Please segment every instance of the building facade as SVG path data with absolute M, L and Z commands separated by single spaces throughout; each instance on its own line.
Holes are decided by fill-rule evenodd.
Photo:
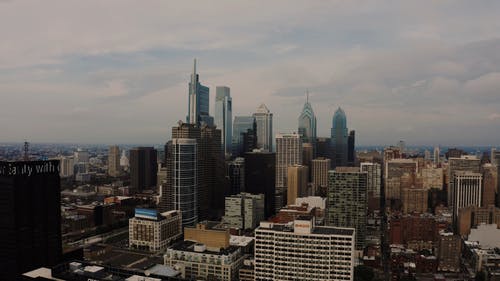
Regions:
M 272 143 L 273 139 L 273 115 L 266 106 L 265 104 L 261 104 L 257 109 L 257 111 L 252 115 L 255 119 L 257 132 L 257 148 L 262 149 L 265 151 L 271 152 L 273 151 L 273 147 Z
M 451 201 L 450 208 L 452 209 L 453 219 L 456 223 L 458 215 L 460 209 L 466 207 L 473 206 L 482 207 L 482 175 L 479 173 L 475 173 L 467 171 L 456 171 L 453 177 L 453 181 L 449 196 L 451 197 Z
M 332 159 L 334 167 L 343 166 L 347 166 L 348 158 L 348 133 L 346 116 L 344 111 L 339 107 L 335 112 L 332 119 L 331 138 L 332 145 L 334 156 Z
M 255 281 L 268 280 L 280 281 L 289 280 L 353 280 L 355 236 L 355 230 L 351 228 L 321 227 L 315 226 L 314 219 L 304 218 L 293 220 L 293 224 L 276 224 L 269 222 L 262 222 L 255 232 Z
M 221 131 L 221 141 L 222 149 L 226 155 L 232 154 L 232 128 L 233 130 L 232 121 L 232 99 L 230 95 L 230 88 L 225 86 L 216 86 L 216 95 L 214 120 L 215 124 Z
M 311 165 L 311 181 L 314 187 L 316 193 L 320 194 L 322 190 L 326 190 L 328 186 L 328 172 L 331 166 L 331 160 L 328 158 L 320 157 L 312 160 Z
M 287 171 L 289 166 L 302 164 L 302 142 L 299 134 L 294 133 L 292 134 L 277 134 L 276 137 L 276 189 L 282 191 L 286 193 L 287 179 Z
M 256 122 L 254 116 L 235 116 L 234 118 L 232 136 L 232 153 L 233 157 L 243 156 L 246 151 L 243 147 L 244 138 L 243 134 L 248 132 L 248 130 L 256 130 Z
M 108 158 L 108 174 L 112 177 L 116 177 L 120 176 L 121 171 L 120 160 L 120 150 L 118 146 L 114 145 L 109 147 Z
M 232 195 L 225 198 L 225 214 L 222 220 L 226 223 L 235 228 L 244 229 L 253 229 L 257 227 L 260 221 L 264 220 L 264 215 L 265 199 L 263 194 L 258 194 L 256 195 L 248 193 L 241 193 L 236 195 Z
M 298 119 L 298 131 L 301 136 L 303 143 L 309 143 L 314 144 L 317 138 L 316 131 L 317 130 L 316 125 L 316 117 L 314 113 L 313 109 L 309 101 L 309 94 L 307 93 L 306 97 L 306 101 L 304 105 L 301 113 Z
M 154 252 L 165 250 L 172 242 L 178 239 L 182 236 L 182 216 L 181 211 L 173 210 L 159 214 L 156 210 L 146 209 L 135 209 L 135 217 L 129 219 L 129 247 L 135 249 L 146 250 Z
M 381 165 L 377 163 L 363 162 L 360 166 L 361 171 L 367 173 L 367 196 L 369 211 L 378 210 L 380 209 L 381 191 L 381 182 L 382 178 L 381 171 Z
M 296 198 L 303 197 L 307 196 L 308 174 L 308 167 L 303 165 L 293 165 L 288 167 L 287 174 L 287 205 L 295 204 Z
M 157 162 L 157 151 L 152 147 L 138 147 L 130 149 L 130 166 L 131 188 L 136 191 L 141 191 L 148 188 L 156 186 L 157 172 L 158 165 Z
M 245 154 L 245 192 L 253 194 L 264 194 L 265 198 L 265 219 L 275 214 L 275 184 L 276 162 L 276 154 L 271 152 L 254 151 Z
M 191 75 L 189 86 L 188 105 L 188 113 L 186 122 L 190 124 L 201 125 L 202 122 L 209 125 L 213 125 L 213 118 L 209 114 L 209 88 L 202 85 L 199 81 L 199 76 L 196 72 L 196 58 L 194 61 L 193 72 Z

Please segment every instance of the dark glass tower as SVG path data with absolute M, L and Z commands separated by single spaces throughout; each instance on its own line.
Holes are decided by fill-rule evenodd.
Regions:
M 245 192 L 256 194 L 265 194 L 265 217 L 268 218 L 275 214 L 275 186 L 276 164 L 276 154 L 271 152 L 249 152 L 245 154 Z
M 152 147 L 137 147 L 130 150 L 130 168 L 131 184 L 131 188 L 136 191 L 141 191 L 144 189 L 156 186 L 158 164 L 157 163 L 157 151 Z
M 199 125 L 203 122 L 209 125 L 213 125 L 213 118 L 209 114 L 209 88 L 202 85 L 199 81 L 199 76 L 196 72 L 196 58 L 194 61 L 193 73 L 191 75 L 191 79 L 189 85 L 189 91 L 188 110 L 187 123 Z
M 334 114 L 332 121 L 331 136 L 332 147 L 334 151 L 334 156 L 332 160 L 333 167 L 346 166 L 348 161 L 348 131 L 346 123 L 346 116 L 343 110 L 339 107 Z
M 348 154 L 347 156 L 348 166 L 355 166 L 356 157 L 355 146 L 355 132 L 356 131 L 352 130 L 349 132 L 348 139 Z
M 16 275 L 44 266 L 51 266 L 60 262 L 62 253 L 61 234 L 60 189 L 59 164 L 58 159 L 48 161 L 0 162 L 0 280 L 17 280 Z

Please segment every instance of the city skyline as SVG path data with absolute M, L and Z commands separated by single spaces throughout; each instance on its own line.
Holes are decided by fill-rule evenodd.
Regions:
M 168 3 L 134 4 L 130 2 L 102 3 L 102 9 L 95 10 L 92 3 L 79 3 L 77 7 L 64 2 L 53 2 L 58 8 L 56 12 L 50 5 L 6 1 L 0 3 L 0 29 L 9 43 L 0 47 L 0 91 L 2 98 L 0 128 L 4 133 L 1 142 L 20 142 L 25 139 L 35 142 L 104 143 L 162 143 L 169 138 L 169 128 L 185 118 L 188 102 L 186 98 L 193 57 L 199 60 L 198 72 L 203 84 L 212 88 L 210 115 L 214 113 L 215 85 L 226 85 L 233 90 L 233 116 L 250 115 L 260 103 L 265 103 L 274 115 L 273 134 L 296 131 L 296 118 L 302 108 L 305 90 L 309 89 L 311 102 L 318 120 L 318 136 L 329 136 L 329 123 L 335 109 L 341 106 L 349 117 L 349 127 L 356 129 L 358 145 L 387 145 L 404 138 L 409 144 L 474 145 L 498 145 L 500 138 L 498 127 L 500 120 L 498 89 L 500 85 L 500 58 L 496 51 L 500 43 L 500 30 L 497 18 L 500 2 L 486 2 L 479 5 L 470 2 L 396 3 L 380 1 L 367 3 L 351 2 L 312 3 L 299 1 L 289 5 L 266 3 L 265 13 L 261 5 L 248 3 L 194 4 L 176 3 L 174 10 Z M 199 9 L 205 11 L 193 22 L 180 20 Z M 109 17 L 110 10 L 116 11 L 121 17 Z

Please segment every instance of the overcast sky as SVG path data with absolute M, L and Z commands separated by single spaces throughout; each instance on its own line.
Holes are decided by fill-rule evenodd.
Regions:
M 198 59 L 198 70 L 202 84 L 210 87 L 212 115 L 216 85 L 230 86 L 233 100 L 233 115 L 250 115 L 263 101 L 274 114 L 274 133 L 296 131 L 298 116 L 305 100 L 305 90 L 309 89 L 311 102 L 318 119 L 318 135 L 329 136 L 333 111 L 340 106 L 346 112 L 349 129 L 356 129 L 357 145 L 395 144 L 402 138 L 409 144 L 474 145 L 500 145 L 500 1 L 309 1 L 101 1 L 10 1 L 0 0 L 0 142 L 29 140 L 33 142 L 124 143 L 164 143 L 170 136 L 171 127 L 186 116 L 189 78 L 194 57 Z

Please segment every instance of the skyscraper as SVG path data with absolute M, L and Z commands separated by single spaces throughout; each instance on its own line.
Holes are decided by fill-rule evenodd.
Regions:
M 242 134 L 247 132 L 250 128 L 251 131 L 256 126 L 255 119 L 253 116 L 235 116 L 233 125 L 232 138 L 232 151 L 233 157 L 243 156 L 244 154 L 242 147 L 243 145 L 243 138 Z
M 347 162 L 348 166 L 355 166 L 356 157 L 355 146 L 355 132 L 356 131 L 352 130 L 349 132 L 348 139 L 348 145 Z
M 281 198 L 286 198 L 287 176 L 287 170 L 289 166 L 298 165 L 302 164 L 302 144 L 301 139 L 299 134 L 295 133 L 291 134 L 277 134 L 276 137 L 276 188 L 278 192 L 284 197 Z M 277 202 L 277 208 L 281 208 L 280 204 L 285 202 Z
M 302 143 L 315 143 L 316 139 L 316 117 L 314 113 L 311 105 L 309 102 L 309 92 L 306 95 L 306 102 L 305 102 L 301 113 L 298 119 L 298 131 L 302 138 Z
M 272 145 L 272 139 L 273 137 L 272 132 L 273 130 L 272 125 L 272 121 L 273 115 L 265 105 L 266 104 L 261 104 L 257 109 L 257 111 L 253 115 L 254 119 L 255 117 L 257 132 L 257 147 L 266 151 L 273 152 Z
M 216 86 L 215 116 L 215 125 L 221 130 L 222 136 L 222 147 L 225 154 L 228 155 L 232 153 L 232 99 L 230 95 L 230 88 L 223 86 Z
M 299 197 L 303 197 L 307 196 L 308 171 L 308 167 L 303 165 L 293 165 L 288 167 L 287 174 L 287 205 L 295 204 L 295 200 Z
M 0 280 L 18 280 L 17 275 L 44 266 L 51 266 L 59 263 L 62 254 L 61 225 L 59 160 L 54 160 L 48 161 L 0 162 L 0 242 L 0 269 Z
M 452 210 L 453 220 L 456 226 L 459 210 L 459 209 L 470 206 L 482 207 L 482 174 L 469 171 L 456 171 L 453 175 L 453 184 L 451 189 L 449 193 L 451 198 L 451 202 L 450 206 Z
M 448 158 L 448 179 L 449 179 L 447 192 L 448 198 L 448 206 L 451 206 L 452 202 L 452 196 L 454 180 L 454 174 L 459 171 L 467 171 L 475 173 L 480 173 L 480 168 L 481 166 L 480 159 L 474 156 L 463 155 L 460 157 L 452 157 Z
M 332 160 L 334 167 L 343 166 L 347 166 L 348 156 L 348 132 L 345 112 L 339 107 L 335 112 L 332 120 L 331 137 L 332 147 L 334 151 L 334 157 Z
M 328 172 L 331 166 L 331 160 L 328 158 L 321 157 L 313 160 L 312 159 L 311 166 L 312 181 L 316 194 L 321 194 L 322 196 L 326 196 L 326 190 L 328 186 Z
M 209 88 L 202 85 L 199 81 L 199 76 L 196 72 L 196 58 L 194 61 L 193 73 L 191 75 L 191 79 L 189 85 L 189 91 L 188 110 L 187 123 L 199 125 L 203 122 L 210 125 L 213 125 L 213 118 L 209 114 Z
M 368 205 L 369 211 L 378 210 L 380 209 L 381 191 L 381 178 L 382 180 L 381 171 L 381 165 L 377 163 L 363 162 L 360 166 L 362 172 L 367 172 L 367 195 Z
M 109 147 L 108 158 L 108 174 L 113 177 L 118 177 L 120 174 L 121 169 L 120 164 L 120 150 L 118 146 L 114 145 Z
M 197 203 L 198 199 L 197 194 L 198 189 L 197 168 L 197 146 L 196 139 L 172 139 L 173 157 L 173 167 L 172 171 L 173 183 L 173 188 L 174 210 L 180 210 L 182 214 L 182 226 L 194 226 L 198 221 L 198 216 Z
M 157 172 L 158 167 L 157 160 L 157 151 L 152 147 L 138 147 L 130 149 L 130 166 L 131 188 L 137 192 L 139 192 L 145 189 L 156 186 Z
M 227 171 L 226 175 L 230 180 L 230 195 L 238 194 L 244 191 L 245 179 L 245 159 L 242 157 L 237 157 L 232 161 L 227 164 Z
M 327 212 L 327 225 L 339 227 L 351 227 L 356 229 L 356 249 L 361 250 L 363 249 L 365 241 L 367 217 L 367 172 L 359 172 L 359 168 L 351 167 L 339 167 L 333 171 L 329 171 L 329 183 L 327 201 L 329 208 Z
M 259 151 L 245 153 L 245 192 L 253 194 L 264 194 L 265 206 L 265 217 L 268 218 L 275 214 L 275 184 L 276 162 L 276 153 Z

